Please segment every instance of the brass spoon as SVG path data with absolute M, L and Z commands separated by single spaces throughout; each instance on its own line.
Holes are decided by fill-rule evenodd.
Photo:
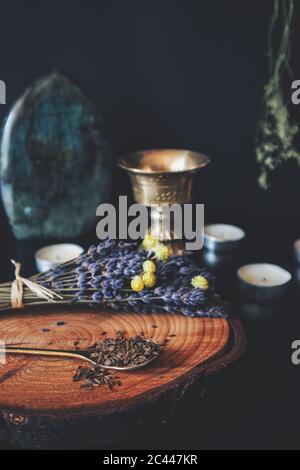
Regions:
M 65 357 L 79 359 L 86 361 L 95 366 L 98 366 L 104 369 L 114 370 L 125 371 L 135 370 L 146 366 L 156 359 L 157 355 L 146 361 L 140 364 L 122 367 L 118 366 L 110 366 L 99 364 L 92 360 L 89 356 L 89 352 L 85 350 L 80 351 L 76 350 L 58 350 L 44 349 L 18 348 L 8 346 L 6 347 L 0 347 L 0 353 L 14 354 L 37 355 L 57 357 Z M 154 343 L 154 341 L 150 340 L 144 340 L 146 341 Z

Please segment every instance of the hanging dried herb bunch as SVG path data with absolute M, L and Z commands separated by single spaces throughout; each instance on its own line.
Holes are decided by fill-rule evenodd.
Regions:
M 268 54 L 269 80 L 264 89 L 261 117 L 258 124 L 256 143 L 256 157 L 260 167 L 259 184 L 263 189 L 267 189 L 269 185 L 270 173 L 288 160 L 295 159 L 300 163 L 300 155 L 295 146 L 295 138 L 299 131 L 297 124 L 293 122 L 288 109 L 288 102 L 285 98 L 283 87 L 283 80 L 286 73 L 290 74 L 289 61 L 290 55 L 292 23 L 294 10 L 294 0 L 274 0 L 274 9 L 270 24 L 268 35 Z M 277 51 L 273 53 L 275 48 L 273 44 L 275 27 L 280 33 L 281 37 Z

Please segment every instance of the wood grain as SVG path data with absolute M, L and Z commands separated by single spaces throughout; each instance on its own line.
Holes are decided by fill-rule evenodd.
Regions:
M 113 313 L 95 310 L 82 310 L 69 311 L 62 309 L 40 309 L 11 312 L 1 315 L 0 324 L 0 339 L 8 345 L 60 349 L 72 349 L 79 340 L 79 349 L 86 349 L 95 342 L 106 337 L 114 337 L 117 330 L 124 330 L 128 336 L 134 336 L 142 333 L 158 342 L 168 341 L 158 359 L 147 368 L 131 372 L 119 373 L 122 385 L 111 390 L 105 387 L 88 390 L 81 388 L 79 383 L 73 383 L 72 378 L 77 368 L 83 362 L 72 359 L 7 355 L 5 364 L 0 365 L 0 415 L 10 435 L 10 442 L 26 445 L 27 440 L 36 447 L 55 446 L 60 429 L 66 436 L 66 430 L 75 426 L 83 426 L 92 421 L 98 430 L 102 420 L 109 416 L 115 416 L 135 410 L 148 409 L 150 401 L 160 403 L 163 408 L 164 399 L 171 394 L 181 397 L 185 390 L 194 380 L 205 365 L 212 364 L 212 359 L 223 357 L 230 338 L 231 327 L 228 321 L 221 319 L 188 318 L 181 315 L 161 314 Z M 45 436 L 38 435 L 38 428 L 42 425 Z M 14 433 L 13 429 L 22 426 L 22 432 Z M 99 433 L 98 440 L 103 441 L 104 433 Z M 158 406 L 156 413 L 163 415 Z M 108 438 L 106 429 L 104 442 Z M 112 440 L 115 433 L 112 427 Z M 109 428 L 106 418 L 105 427 Z M 84 425 L 84 417 L 88 418 Z

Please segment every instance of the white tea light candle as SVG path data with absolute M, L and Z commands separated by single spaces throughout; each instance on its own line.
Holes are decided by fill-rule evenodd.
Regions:
M 298 262 L 300 262 L 300 239 L 299 239 L 294 242 L 294 248 L 295 256 Z
M 65 243 L 67 244 L 58 244 L 46 246 L 37 251 L 35 255 L 36 265 L 39 272 L 41 272 L 52 268 L 54 265 L 66 262 L 76 258 L 85 251 L 80 245 Z
M 290 273 L 277 265 L 265 263 L 261 263 L 257 264 L 250 264 L 242 267 L 237 271 L 240 288 L 250 297 L 257 300 L 268 300 L 277 298 L 284 293 L 292 277 Z
M 232 225 L 226 224 L 213 224 L 204 226 L 204 246 L 210 250 L 217 251 L 225 251 L 229 249 L 235 248 L 239 246 L 240 242 L 245 236 L 245 232 L 240 228 Z

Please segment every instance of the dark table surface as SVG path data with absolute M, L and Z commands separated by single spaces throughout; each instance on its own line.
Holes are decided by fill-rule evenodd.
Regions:
M 243 323 L 248 341 L 247 350 L 240 360 L 220 373 L 210 378 L 204 393 L 199 383 L 195 385 L 182 402 L 173 418 L 152 435 L 146 435 L 138 440 L 130 440 L 114 447 L 117 449 L 169 449 L 300 449 L 300 435 L 298 427 L 300 420 L 300 366 L 293 366 L 291 360 L 291 345 L 293 340 L 300 339 L 300 265 L 295 262 L 293 254 L 293 241 L 300 237 L 300 229 L 299 218 L 295 218 L 276 215 L 224 214 L 210 214 L 206 210 L 206 222 L 225 222 L 238 225 L 246 231 L 247 237 L 241 249 L 213 260 L 203 251 L 200 255 L 202 262 L 211 268 L 217 275 L 218 289 L 230 302 L 234 313 Z M 276 302 L 258 303 L 248 301 L 240 293 L 236 284 L 236 271 L 239 266 L 253 262 L 269 262 L 278 264 L 293 273 L 293 282 L 286 296 Z M 9 259 L 14 258 L 22 263 L 24 276 L 31 274 L 35 271 L 33 256 L 36 249 L 46 243 L 38 241 L 22 242 L 15 240 L 12 236 L 5 217 L 0 207 L 0 282 L 12 279 L 13 272 Z M 94 241 L 95 235 L 91 234 L 78 241 L 85 246 Z M 0 449 L 14 449 L 7 444 L 0 443 Z

